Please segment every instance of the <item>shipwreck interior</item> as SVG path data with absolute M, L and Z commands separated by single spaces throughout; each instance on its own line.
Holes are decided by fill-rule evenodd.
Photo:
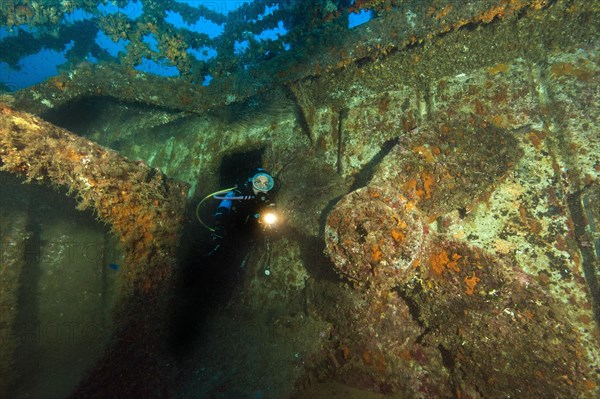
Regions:
M 158 1 L 9 1 L 0 4 L 0 71 L 18 68 L 19 60 L 43 48 L 61 51 L 66 61 L 55 74 L 25 88 L 0 77 L 0 398 L 455 398 L 596 398 L 600 389 L 600 4 L 582 0 L 482 0 L 478 2 L 398 0 L 341 0 L 212 2 Z M 276 177 L 277 229 L 231 234 L 219 252 L 211 251 L 211 223 L 218 202 L 210 194 L 234 185 L 259 166 Z M 114 54 L 98 46 L 98 35 L 124 48 Z M 201 23 L 223 29 L 219 37 L 192 28 Z M 150 63 L 162 73 L 140 69 Z

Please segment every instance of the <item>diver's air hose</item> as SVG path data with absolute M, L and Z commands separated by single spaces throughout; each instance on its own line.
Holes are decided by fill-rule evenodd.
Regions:
M 235 186 L 230 188 L 222 190 L 217 191 L 208 195 L 201 200 L 198 204 L 196 208 L 196 216 L 199 222 L 206 228 L 210 231 L 213 232 L 216 230 L 203 222 L 199 214 L 199 210 L 201 206 L 208 198 L 231 191 L 237 188 L 237 186 Z

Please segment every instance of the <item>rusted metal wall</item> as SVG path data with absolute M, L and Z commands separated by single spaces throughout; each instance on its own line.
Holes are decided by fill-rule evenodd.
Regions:
M 173 282 L 176 277 L 176 254 L 186 194 L 186 186 L 176 182 L 142 163 L 128 161 L 116 153 L 50 124 L 32 115 L 16 111 L 4 105 L 1 109 L 0 134 L 0 159 L 3 171 L 14 173 L 31 182 L 39 182 L 64 187 L 79 199 L 79 209 L 91 209 L 102 222 L 108 223 L 123 247 L 125 263 L 120 274 L 118 298 L 113 317 L 119 323 L 104 356 L 91 372 L 76 395 L 94 394 L 114 397 L 143 392 L 166 392 L 171 388 L 169 370 L 162 365 L 168 362 L 168 355 L 164 350 L 166 331 L 167 306 L 173 293 Z M 133 358 L 140 367 L 133 370 L 126 367 Z

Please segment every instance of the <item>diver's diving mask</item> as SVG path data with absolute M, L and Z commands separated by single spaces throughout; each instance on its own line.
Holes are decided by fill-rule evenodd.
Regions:
M 253 188 L 261 192 L 267 192 L 274 188 L 274 181 L 273 177 L 266 173 L 262 172 L 253 176 L 251 180 Z

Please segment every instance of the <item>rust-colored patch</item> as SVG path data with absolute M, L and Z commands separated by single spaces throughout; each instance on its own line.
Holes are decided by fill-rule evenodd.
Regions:
M 386 113 L 389 109 L 390 103 L 390 98 L 388 95 L 384 95 L 379 101 L 378 106 L 378 111 L 380 115 L 382 115 Z
M 425 197 L 427 199 L 431 198 L 431 191 L 433 184 L 433 180 L 434 180 L 432 175 L 426 172 L 422 172 L 421 175 L 422 180 L 424 189 Z
M 510 125 L 505 115 L 495 115 L 489 119 L 489 122 L 493 125 L 500 128 L 506 128 Z
M 558 79 L 562 77 L 572 77 L 578 80 L 583 81 L 587 81 L 591 79 L 594 74 L 590 71 L 575 65 L 568 63 L 557 63 L 551 66 L 551 77 L 554 79 Z
M 537 235 L 538 234 L 542 231 L 543 227 L 541 223 L 536 219 L 531 217 L 529 217 L 529 213 L 523 205 L 519 206 L 519 211 L 520 217 L 522 221 L 528 228 L 530 232 Z
M 443 250 L 431 256 L 430 265 L 433 272 L 436 276 L 441 276 L 445 270 L 451 270 L 457 272 L 461 270 L 458 267 L 458 260 L 463 257 L 457 253 L 453 254 L 450 258 L 447 251 Z
M 346 360 L 348 360 L 350 353 L 350 348 L 349 350 L 348 346 L 345 345 L 341 347 L 343 358 Z
M 485 106 L 481 101 L 477 100 L 475 102 L 475 113 L 480 116 L 483 116 L 487 114 L 487 110 Z
M 416 258 L 413 262 L 411 266 L 414 269 L 418 268 L 420 264 L 421 260 L 418 258 Z
M 544 378 L 544 375 L 542 371 L 540 370 L 536 370 L 535 369 L 534 374 L 537 378 Z
M 377 370 L 381 372 L 384 371 L 385 371 L 387 365 L 384 358 L 383 354 L 379 353 L 376 353 L 374 357 L 374 365 Z
M 487 23 L 491 22 L 494 18 L 502 18 L 506 15 L 506 10 L 504 6 L 503 5 L 499 5 L 497 6 L 492 8 L 482 14 L 481 14 L 479 18 L 482 22 Z
M 410 352 L 408 349 L 404 349 L 400 354 L 400 358 L 406 361 L 408 361 L 412 360 L 412 357 Z
M 521 219 L 524 224 L 527 224 L 527 212 L 526 208 L 522 205 L 520 205 L 519 208 L 519 214 Z
M 416 207 L 416 203 L 415 205 L 414 201 L 407 201 L 407 202 L 405 206 L 405 210 L 407 211 L 411 211 L 415 209 Z
M 397 230 L 392 230 L 391 233 L 393 239 L 398 243 L 402 243 L 405 239 L 405 235 L 401 232 L 395 231 Z
M 509 65 L 505 63 L 499 63 L 487 69 L 487 72 L 493 75 L 499 74 L 500 73 L 504 73 L 509 69 Z
M 413 152 L 417 154 L 426 161 L 426 162 L 431 164 L 435 162 L 434 156 L 429 148 L 425 146 L 421 145 L 422 146 L 418 146 L 413 149 Z
M 83 159 L 83 155 L 81 155 L 78 151 L 73 148 L 66 148 L 64 152 L 64 157 L 68 160 L 74 162 L 78 162 L 82 160 Z
M 597 386 L 597 385 L 593 380 L 589 379 L 588 379 L 584 381 L 584 388 L 587 390 L 592 390 L 596 388 Z
M 535 315 L 532 311 L 528 310 L 527 310 L 523 312 L 523 316 L 529 321 L 532 321 L 534 319 Z
M 434 17 L 436 20 L 440 20 L 442 19 L 449 14 L 452 9 L 452 4 L 448 4 L 434 15 Z
M 67 82 L 62 78 L 58 76 L 57 76 L 50 79 L 49 82 L 53 85 L 59 90 L 62 91 L 66 90 L 67 86 Z
M 413 198 L 414 199 L 420 198 L 423 194 L 423 190 L 419 189 L 417 186 L 417 179 L 414 178 L 409 180 L 404 184 L 404 191 L 407 195 L 408 196 Z
M 464 277 L 464 281 L 466 285 L 465 293 L 468 295 L 473 295 L 475 287 L 479 282 L 480 280 L 481 279 L 476 276 L 474 272 L 473 275 L 469 277 Z
M 533 131 L 528 134 L 528 138 L 529 140 L 536 149 L 540 148 L 546 135 L 544 132 L 537 131 Z
M 536 219 L 528 219 L 528 225 L 530 232 L 536 235 L 540 234 L 543 229 L 543 227 L 541 223 Z
M 369 365 L 373 364 L 372 363 L 372 355 L 370 351 L 366 350 L 364 352 L 363 350 L 362 357 L 361 355 L 364 364 Z
M 376 263 L 380 262 L 383 257 L 383 253 L 381 252 L 379 244 L 375 244 L 375 245 L 372 249 L 372 253 L 371 257 L 372 261 Z

